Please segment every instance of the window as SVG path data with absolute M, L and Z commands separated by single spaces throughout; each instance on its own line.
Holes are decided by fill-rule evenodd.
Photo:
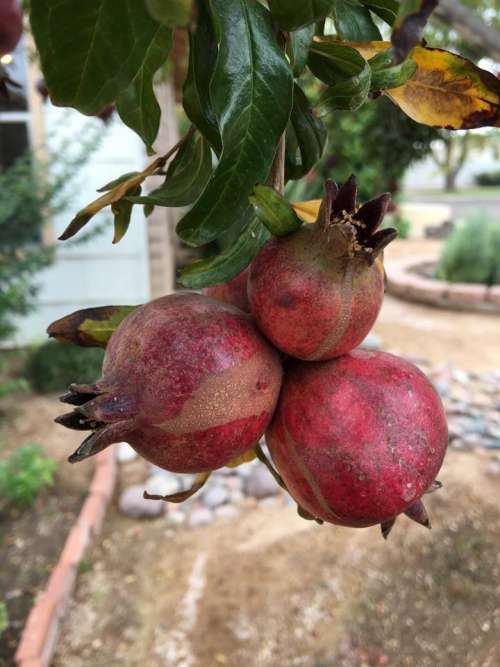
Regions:
M 20 88 L 10 88 L 11 94 L 8 99 L 0 98 L 0 169 L 5 169 L 11 166 L 15 160 L 26 152 L 30 145 L 30 118 L 27 99 L 27 79 L 26 58 L 24 40 L 21 40 L 13 53 L 11 62 L 3 65 L 9 77 L 20 85 Z

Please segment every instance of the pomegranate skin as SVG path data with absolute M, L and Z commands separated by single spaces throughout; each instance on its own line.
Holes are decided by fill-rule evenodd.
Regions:
M 352 175 L 340 188 L 332 181 L 325 181 L 325 194 L 316 223 L 302 227 L 288 236 L 272 239 L 265 244 L 251 264 L 247 288 L 251 311 L 261 330 L 276 347 L 290 356 L 308 361 L 326 360 L 345 354 L 360 344 L 370 330 L 381 308 L 384 291 L 384 270 L 380 257 L 383 249 L 398 233 L 393 229 L 379 229 L 390 202 L 390 195 L 385 193 L 358 207 L 356 179 Z
M 203 289 L 202 293 L 211 298 L 233 305 L 246 312 L 250 312 L 250 306 L 247 293 L 247 289 L 248 269 L 247 268 L 228 282 L 209 287 Z
M 65 401 L 79 404 L 75 411 L 81 418 L 78 428 L 94 428 L 94 433 L 85 440 L 69 461 L 78 461 L 117 441 L 128 441 L 140 455 L 162 468 L 177 472 L 203 472 L 219 468 L 255 445 L 271 420 L 280 390 L 282 370 L 278 355 L 258 332 L 250 316 L 233 307 L 194 293 L 179 293 L 160 298 L 134 310 L 116 329 L 107 346 L 102 378 L 93 386 L 72 385 Z M 59 418 L 60 423 L 76 429 L 74 412 Z
M 21 10 L 17 0 L 0 0 L 0 56 L 10 53 L 15 49 L 22 35 L 23 27 L 23 19 Z
M 292 362 L 286 371 L 279 403 L 266 437 L 273 461 L 294 499 L 314 517 L 335 524 L 353 527 L 364 527 L 380 523 L 384 526 L 401 513 L 420 506 L 419 499 L 431 487 L 442 464 L 448 441 L 446 418 L 439 396 L 423 373 L 409 362 L 387 353 L 357 350 L 347 355 L 327 362 L 313 363 Z
M 308 361 L 329 359 L 344 354 L 360 344 L 373 326 L 382 305 L 384 293 L 384 271 L 382 263 L 378 258 L 371 266 L 362 258 L 340 257 L 333 261 L 325 252 L 325 242 L 320 231 L 312 226 L 304 226 L 290 236 L 272 239 L 266 243 L 252 263 L 248 285 L 248 293 L 252 312 L 260 329 L 276 347 L 291 356 Z

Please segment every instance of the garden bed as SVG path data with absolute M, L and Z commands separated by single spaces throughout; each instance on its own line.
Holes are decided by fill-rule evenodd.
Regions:
M 436 260 L 427 258 L 406 257 L 386 264 L 387 276 L 387 289 L 390 294 L 408 300 L 428 304 L 442 308 L 500 313 L 500 286 L 489 287 L 485 285 L 469 283 L 453 283 L 440 280 L 434 278 Z
M 58 558 L 70 530 L 77 517 L 88 487 L 92 471 L 92 464 L 81 467 L 77 470 L 63 463 L 78 441 L 79 434 L 65 434 L 52 420 L 60 410 L 55 397 L 43 397 L 24 394 L 1 401 L 2 426 L 0 430 L 0 454 L 3 459 L 22 445 L 28 443 L 39 443 L 47 455 L 56 460 L 58 464 L 53 487 L 42 492 L 33 506 L 23 510 L 4 504 L 0 511 L 0 547 L 2 554 L 2 566 L 0 572 L 0 600 L 6 603 L 9 625 L 0 637 L 0 667 L 11 665 L 25 622 L 37 596 L 43 588 Z

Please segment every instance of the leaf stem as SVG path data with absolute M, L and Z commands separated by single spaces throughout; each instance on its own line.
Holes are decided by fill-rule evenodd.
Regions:
M 271 168 L 270 179 L 272 186 L 278 193 L 282 195 L 284 194 L 285 178 L 285 133 L 283 133 L 278 144 L 275 157 Z

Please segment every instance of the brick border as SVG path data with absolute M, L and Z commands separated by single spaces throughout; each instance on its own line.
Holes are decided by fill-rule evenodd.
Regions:
M 484 285 L 468 283 L 453 283 L 425 277 L 421 271 L 434 266 L 436 262 L 435 258 L 420 257 L 412 257 L 386 263 L 388 293 L 406 300 L 415 301 L 449 309 L 500 313 L 500 286 L 488 287 Z
M 44 590 L 38 597 L 27 619 L 15 657 L 17 667 L 49 667 L 57 641 L 60 622 L 67 609 L 75 584 L 79 565 L 93 537 L 100 532 L 107 507 L 111 499 L 115 486 L 117 469 L 114 448 L 108 448 L 95 456 L 96 463 L 88 494 L 77 518 L 68 535 L 58 561 L 51 573 Z

